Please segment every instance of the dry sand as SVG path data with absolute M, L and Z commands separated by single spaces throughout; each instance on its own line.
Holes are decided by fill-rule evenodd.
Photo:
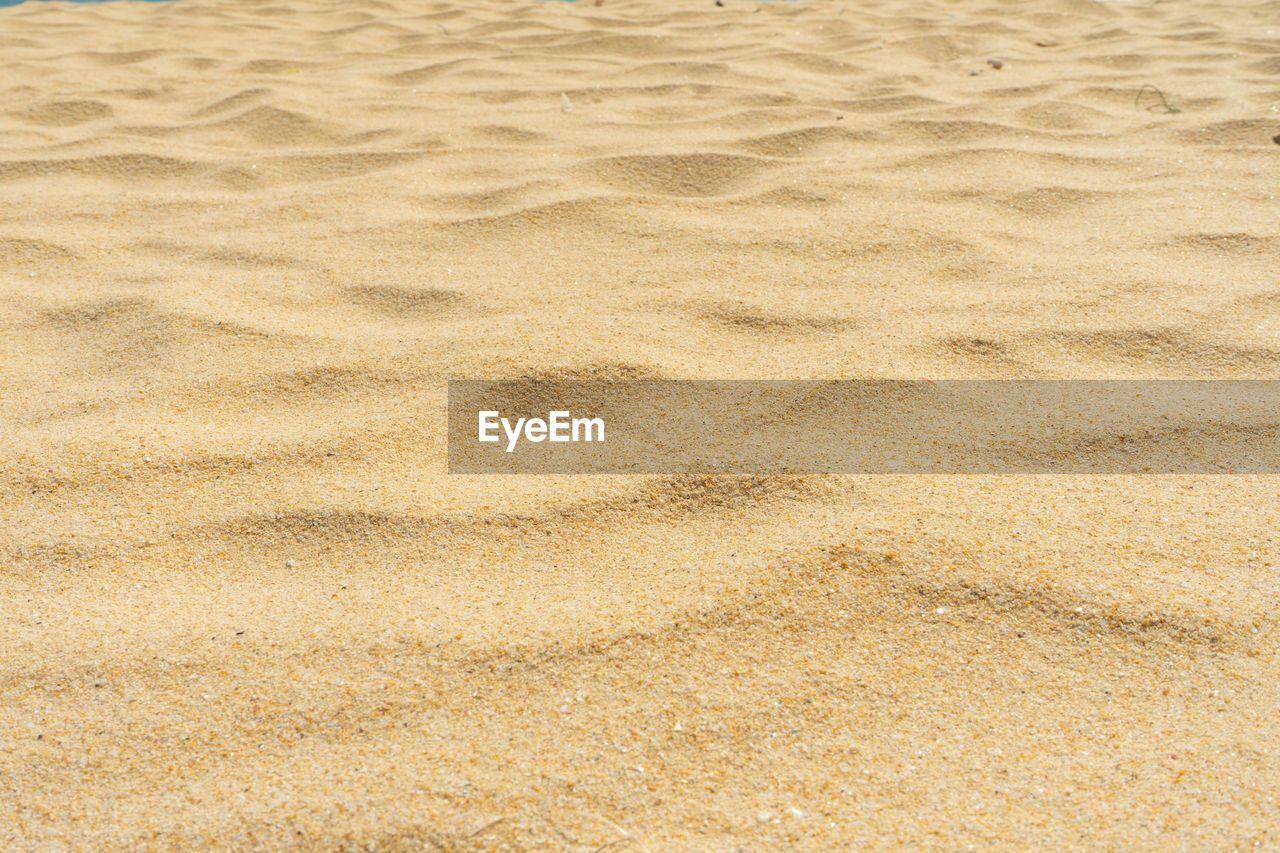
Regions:
M 815 0 L 796 4 L 640 2 L 185 0 L 176 4 L 28 4 L 0 10 L 0 490 L 0 848 L 19 850 L 692 850 L 881 848 L 1195 850 L 1280 849 L 1279 477 L 856 477 L 792 480 L 448 476 L 444 464 L 444 394 L 447 377 L 1280 377 L 1280 146 L 1280 4 L 1269 2 Z

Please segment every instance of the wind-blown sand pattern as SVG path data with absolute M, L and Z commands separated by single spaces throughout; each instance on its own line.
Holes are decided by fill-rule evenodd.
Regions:
M 448 377 L 909 378 L 929 377 L 1280 378 L 1279 4 L 839 0 L 778 4 L 606 0 L 602 3 L 188 0 L 173 4 L 29 4 L 0 10 L 0 490 L 0 848 L 22 850 L 381 850 L 1280 849 L 1279 481 L 1274 477 L 467 478 L 445 473 L 444 402 Z

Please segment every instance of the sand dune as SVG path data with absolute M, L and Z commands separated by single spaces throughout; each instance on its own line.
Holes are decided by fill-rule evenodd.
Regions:
M 1275 477 L 884 477 L 804 478 L 452 477 L 445 471 L 445 382 L 450 378 L 1280 378 L 1280 282 L 1277 265 L 1280 4 L 1054 1 L 1008 5 L 920 0 L 604 3 L 188 0 L 177 3 L 29 3 L 0 10 L 0 471 L 0 848 L 22 850 L 193 850 L 1280 849 L 1280 637 L 1277 628 L 1280 485 Z

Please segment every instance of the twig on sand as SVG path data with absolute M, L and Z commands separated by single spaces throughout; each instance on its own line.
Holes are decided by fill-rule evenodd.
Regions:
M 507 821 L 508 817 L 499 817 L 484 824 L 475 830 L 468 834 L 467 838 L 473 838 L 481 834 L 487 830 L 497 825 Z
M 1147 90 L 1151 90 L 1159 99 L 1159 103 L 1148 104 L 1145 109 L 1150 112 L 1157 111 L 1161 111 L 1172 114 L 1181 112 L 1180 108 L 1170 103 L 1166 98 L 1164 94 L 1159 88 L 1152 84 L 1144 84 L 1139 90 L 1135 98 L 1135 109 L 1141 106 L 1141 100 L 1143 95 Z
M 591 812 L 583 812 L 588 816 L 593 818 L 605 824 L 618 833 L 621 837 L 612 842 L 607 843 L 596 849 L 595 853 L 602 851 L 626 842 L 634 843 L 643 853 L 651 853 L 645 845 L 635 835 L 608 819 Z

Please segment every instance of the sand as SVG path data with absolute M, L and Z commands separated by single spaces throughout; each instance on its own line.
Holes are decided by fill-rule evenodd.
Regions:
M 500 2 L 186 0 L 176 3 L 26 3 L 0 13 L 0 793 L 0 847 L 9 850 L 219 850 L 1280 849 L 1279 478 L 1070 476 L 729 478 L 449 476 L 443 439 L 446 379 L 545 376 L 712 378 L 1280 378 L 1279 28 L 1276 3 L 915 0 Z

